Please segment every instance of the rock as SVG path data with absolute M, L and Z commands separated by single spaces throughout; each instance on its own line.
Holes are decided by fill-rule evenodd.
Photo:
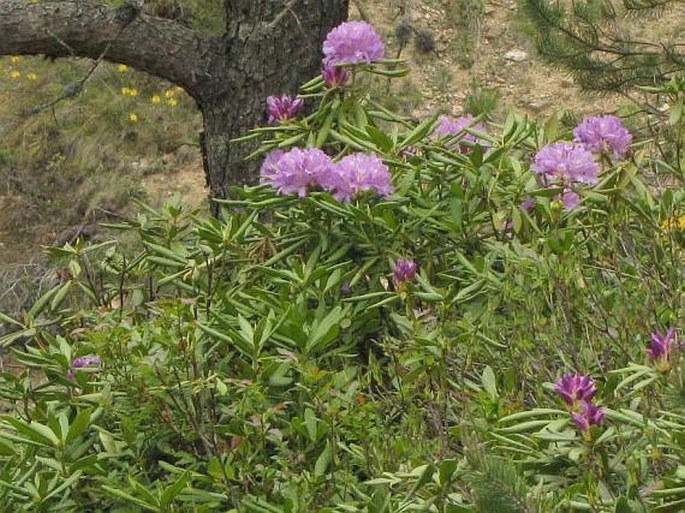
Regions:
M 551 105 L 551 101 L 549 99 L 539 98 L 541 99 L 536 99 L 532 101 L 528 104 L 529 109 L 536 113 L 538 113 Z
M 524 51 L 519 49 L 512 49 L 504 54 L 504 59 L 515 62 L 523 62 L 528 58 L 528 54 Z

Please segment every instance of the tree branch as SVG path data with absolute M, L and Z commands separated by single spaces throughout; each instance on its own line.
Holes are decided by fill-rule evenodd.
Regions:
M 60 1 L 34 4 L 16 0 L 0 0 L 0 55 L 20 54 L 27 55 L 43 54 L 51 57 L 78 56 L 96 59 L 100 58 L 129 65 L 135 68 L 166 79 L 185 88 L 190 94 L 197 98 L 201 95 L 204 85 L 215 79 L 211 71 L 222 51 L 219 38 L 188 29 L 170 20 L 150 16 L 138 11 L 130 4 L 117 6 L 95 4 L 85 1 Z

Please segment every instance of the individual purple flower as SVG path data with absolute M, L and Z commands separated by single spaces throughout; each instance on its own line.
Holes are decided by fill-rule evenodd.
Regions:
M 329 65 L 345 62 L 355 64 L 363 62 L 367 64 L 385 58 L 385 47 L 383 41 L 375 30 L 369 23 L 362 21 L 347 21 L 337 26 L 329 32 L 323 44 L 324 64 Z
M 406 160 L 409 160 L 420 153 L 420 150 L 418 146 L 414 145 L 410 145 L 399 152 L 399 156 Z
M 97 355 L 87 355 L 76 358 L 72 363 L 72 368 L 76 369 L 84 367 L 96 367 L 100 365 L 101 361 L 100 357 Z
M 592 425 L 600 426 L 605 416 L 605 412 L 604 408 L 596 406 L 595 404 L 589 401 L 582 401 L 580 410 L 571 414 L 573 419 L 582 433 L 586 435 Z
M 589 401 L 593 398 L 596 391 L 595 383 L 592 377 L 578 374 L 573 375 L 567 374 L 558 380 L 554 387 L 557 394 L 570 406 L 574 406 L 581 401 Z
M 576 183 L 595 184 L 598 180 L 599 166 L 590 152 L 581 146 L 568 142 L 559 142 L 549 144 L 540 149 L 535 156 L 532 171 L 543 176 L 544 183 L 549 184 L 550 180 L 559 182 L 564 185 Z
M 526 212 L 530 213 L 535 207 L 536 202 L 534 198 L 528 197 L 520 204 L 520 208 Z
M 95 368 L 99 367 L 101 363 L 101 358 L 97 355 L 85 355 L 77 358 L 73 360 L 70 370 L 67 373 L 67 378 L 73 381 L 74 377 L 74 371 L 86 367 L 90 367 Z
M 354 153 L 343 158 L 336 164 L 317 177 L 317 183 L 323 188 L 332 192 L 335 198 L 341 201 L 351 201 L 355 196 L 364 191 L 371 190 L 382 196 L 388 196 L 395 191 L 391 181 L 391 176 L 387 166 L 376 156 L 363 153 Z
M 343 86 L 348 82 L 350 76 L 349 71 L 344 68 L 340 67 L 333 63 L 323 66 L 321 74 L 327 86 L 331 88 L 335 88 Z
M 266 101 L 269 113 L 269 123 L 273 123 L 284 122 L 295 117 L 304 104 L 303 100 L 298 98 L 293 98 L 286 94 L 279 97 L 277 96 L 271 96 L 267 97 Z
M 464 141 L 472 143 L 481 143 L 482 139 L 466 130 L 472 130 L 485 133 L 485 127 L 480 123 L 475 123 L 475 119 L 471 114 L 456 118 L 447 115 L 443 115 L 438 118 L 438 124 L 432 133 L 433 137 L 445 137 L 460 134 L 457 142 Z M 472 149 L 465 145 L 459 144 L 459 151 L 462 153 L 469 153 Z
M 579 194 L 571 190 L 566 190 L 556 198 L 561 202 L 566 210 L 571 210 L 575 208 L 580 204 L 581 198 Z
M 399 288 L 406 283 L 413 281 L 416 275 L 418 267 L 417 263 L 415 261 L 407 259 L 398 259 L 393 270 L 393 282 L 396 288 Z
M 665 334 L 662 334 L 659 330 L 651 334 L 650 346 L 646 351 L 651 360 L 655 362 L 657 370 L 664 373 L 670 369 L 670 360 L 671 352 L 674 347 L 675 336 L 677 332 L 675 328 L 669 328 Z
M 275 149 L 268 154 L 265 159 L 260 169 L 260 183 L 271 183 L 273 176 L 277 173 L 277 169 L 276 165 L 280 159 L 285 153 L 285 150 L 279 149 Z
M 307 196 L 307 186 L 317 184 L 319 176 L 327 173 L 332 164 L 331 158 L 318 148 L 309 148 L 303 149 L 295 147 L 279 156 L 274 155 L 272 162 L 267 165 L 267 161 L 271 155 L 266 159 L 262 167 L 261 181 L 272 186 L 281 194 L 289 194 L 296 193 L 301 197 Z
M 605 115 L 603 116 L 593 116 L 585 118 L 574 130 L 575 141 L 582 144 L 585 148 L 594 153 L 612 153 L 616 158 L 620 158 L 625 155 L 632 140 L 632 136 L 622 122 L 620 118 L 614 115 Z

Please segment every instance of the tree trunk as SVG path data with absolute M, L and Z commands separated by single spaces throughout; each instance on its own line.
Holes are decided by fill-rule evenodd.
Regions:
M 124 63 L 183 87 L 196 101 L 203 115 L 204 125 L 201 141 L 205 173 L 211 197 L 226 198 L 231 186 L 255 181 L 259 162 L 245 162 L 244 157 L 254 149 L 254 145 L 228 142 L 266 120 L 265 97 L 271 94 L 296 93 L 298 86 L 318 72 L 321 60 L 321 44 L 329 30 L 346 18 L 349 0 L 223 0 L 226 17 L 225 33 L 221 36 L 212 36 L 189 29 L 175 22 L 145 14 L 130 0 L 122 6 L 101 5 L 83 1 L 59 1 L 35 4 L 14 0 L 0 0 L 0 55 L 17 54 L 43 54 L 51 57 L 82 56 Z M 218 208 L 212 203 L 212 211 L 217 214 Z
M 246 1 L 239 7 L 229 0 L 227 6 L 226 56 L 222 73 L 226 80 L 218 89 L 200 97 L 198 102 L 203 113 L 204 127 L 202 142 L 207 181 L 214 197 L 224 198 L 228 196 L 228 188 L 233 185 L 254 182 L 260 162 L 246 162 L 243 158 L 255 149 L 253 143 L 230 144 L 229 140 L 243 135 L 250 129 L 266 121 L 267 117 L 265 102 L 267 95 L 289 93 L 294 95 L 301 84 L 319 72 L 322 57 L 321 44 L 329 30 L 345 19 L 347 12 L 347 0 L 304 0 L 285 2 L 263 1 Z

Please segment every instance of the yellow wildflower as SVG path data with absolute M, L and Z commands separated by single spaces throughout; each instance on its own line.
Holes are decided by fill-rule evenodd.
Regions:
M 128 95 L 130 90 L 128 87 L 122 87 L 121 89 L 121 93 L 124 95 Z
M 173 98 L 175 95 L 175 91 L 172 89 L 168 89 L 164 94 L 166 99 Z
M 27 79 L 33 81 L 37 80 L 38 76 L 35 72 L 29 72 L 26 76 Z
M 20 60 L 21 59 L 17 56 L 11 56 L 10 59 L 11 63 L 15 64 L 19 62 Z
M 126 72 L 128 70 L 128 66 L 124 64 L 119 64 L 117 67 L 118 71 L 124 73 L 122 72 Z
M 678 217 L 673 216 L 669 218 L 662 222 L 661 227 L 664 231 L 677 230 L 685 230 L 685 215 L 682 215 Z
M 138 95 L 138 90 L 136 88 L 132 88 L 130 89 L 129 90 L 129 95 L 134 97 Z
M 21 72 L 15 70 L 10 72 L 10 77 L 13 78 L 17 78 L 21 77 Z
M 151 100 L 153 104 L 157 104 L 161 102 L 161 99 L 159 95 L 153 95 L 151 98 Z
M 183 92 L 184 90 L 183 88 L 179 86 L 175 86 L 174 89 L 177 92 Z
M 130 113 L 128 116 L 128 120 L 133 123 L 137 123 L 139 120 L 138 116 L 134 113 Z
M 166 103 L 170 106 L 173 107 L 174 107 L 178 104 L 178 100 L 174 98 L 169 98 Z

